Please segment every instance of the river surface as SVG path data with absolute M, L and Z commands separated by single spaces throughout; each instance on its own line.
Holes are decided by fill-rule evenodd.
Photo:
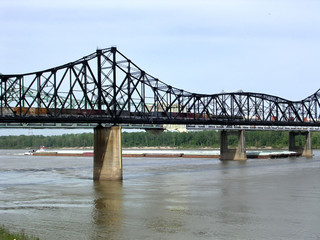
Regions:
M 87 157 L 42 157 L 18 155 L 25 151 L 9 150 L 0 150 L 0 225 L 4 225 L 10 229 L 20 231 L 21 229 L 42 239 L 116 239 L 122 240 L 131 239 L 172 239 L 176 240 L 203 239 L 320 239 L 320 152 L 316 150 L 314 158 L 250 159 L 245 162 L 228 161 L 223 163 L 217 159 L 177 158 L 123 158 L 124 181 L 120 182 L 93 182 L 92 177 L 93 158 Z

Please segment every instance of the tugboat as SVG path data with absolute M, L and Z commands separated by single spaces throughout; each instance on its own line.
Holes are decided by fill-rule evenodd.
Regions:
M 24 155 L 34 155 L 32 154 L 36 151 L 35 150 L 31 150 L 26 152 L 25 151 Z
M 36 152 L 42 152 L 46 151 L 46 147 L 45 146 L 41 146 L 38 150 L 34 151 L 36 150 L 31 150 L 24 153 L 24 155 L 32 155 Z

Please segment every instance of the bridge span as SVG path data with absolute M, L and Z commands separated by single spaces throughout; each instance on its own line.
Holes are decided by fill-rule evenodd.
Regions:
M 221 159 L 246 160 L 245 130 L 263 129 L 268 130 L 284 129 L 290 131 L 290 144 L 289 149 L 299 151 L 306 156 L 312 156 L 311 139 L 311 131 L 318 131 L 320 126 L 320 90 L 300 101 L 292 101 L 279 97 L 266 94 L 239 91 L 230 93 L 206 94 L 198 94 L 179 89 L 165 83 L 145 72 L 114 47 L 104 49 L 100 49 L 89 55 L 70 63 L 41 71 L 22 74 L 0 74 L 0 128 L 48 128 L 52 127 L 67 128 L 79 127 L 95 129 L 94 179 L 122 179 L 121 142 L 121 127 L 148 128 L 161 129 L 169 125 L 184 125 L 191 130 L 193 125 L 194 130 L 213 128 L 221 131 Z M 227 145 L 229 135 L 237 135 L 239 140 L 239 146 L 235 149 L 229 149 Z M 306 145 L 302 147 L 295 147 L 295 138 L 298 133 L 306 136 Z

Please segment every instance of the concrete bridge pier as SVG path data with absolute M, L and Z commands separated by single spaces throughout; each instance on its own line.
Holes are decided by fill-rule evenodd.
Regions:
M 121 133 L 121 126 L 114 126 L 105 128 L 100 125 L 94 129 L 94 161 L 93 180 L 122 180 L 122 156 Z
M 290 131 L 289 134 L 289 151 L 294 151 L 302 154 L 302 156 L 307 157 L 312 157 L 313 155 L 312 148 L 311 133 L 310 131 L 300 132 L 302 131 L 297 132 L 293 131 Z M 300 146 L 296 146 L 296 138 L 294 138 L 298 135 L 304 135 L 306 140 L 305 141 L 305 146 L 299 145 Z
M 222 132 L 221 130 L 220 141 L 220 160 L 236 160 L 240 161 L 247 160 L 246 151 L 245 132 L 244 130 L 234 131 L 229 131 L 223 130 Z M 229 149 L 228 146 L 228 136 L 230 135 L 236 135 L 238 138 L 238 147 L 234 149 Z

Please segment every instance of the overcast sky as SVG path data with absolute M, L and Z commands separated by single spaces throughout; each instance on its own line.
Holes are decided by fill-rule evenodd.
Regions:
M 173 86 L 197 93 L 214 93 L 235 91 L 239 90 L 265 93 L 282 97 L 292 100 L 300 100 L 310 95 L 320 88 L 319 80 L 320 32 L 320 0 L 165 0 L 159 1 L 143 0 L 0 0 L 0 26 L 1 30 L 0 47 L 0 72 L 4 74 L 13 73 L 21 73 L 42 70 L 76 60 L 101 48 L 116 46 L 120 51 L 148 73 Z

